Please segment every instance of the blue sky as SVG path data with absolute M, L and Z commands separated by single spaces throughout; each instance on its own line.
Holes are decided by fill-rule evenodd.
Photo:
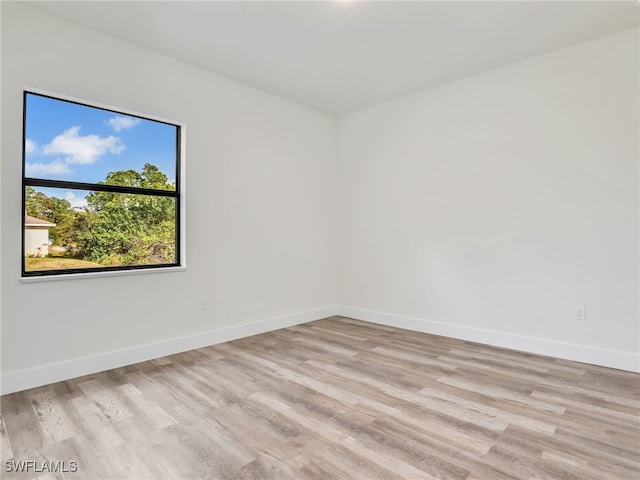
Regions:
M 162 123 L 32 94 L 28 94 L 26 107 L 25 148 L 26 177 L 94 183 L 105 179 L 109 172 L 132 169 L 140 171 L 145 163 L 156 165 L 171 181 L 175 181 L 176 127 Z M 65 191 L 64 196 L 70 199 L 71 192 L 77 200 L 74 206 L 82 206 L 83 191 Z M 54 190 L 37 188 L 50 196 Z M 60 197 L 60 190 L 55 189 L 55 196 Z

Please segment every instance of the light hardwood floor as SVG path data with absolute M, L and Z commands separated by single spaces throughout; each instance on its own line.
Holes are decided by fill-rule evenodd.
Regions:
M 640 375 L 336 317 L 331 318 L 25 391 L 2 397 L 2 479 L 249 479 L 467 479 L 638 480 L 640 476 Z M 32 471 L 56 463 L 69 471 L 77 461 L 77 472 L 49 473 Z M 26 460 L 33 460 L 29 473 L 7 472 Z

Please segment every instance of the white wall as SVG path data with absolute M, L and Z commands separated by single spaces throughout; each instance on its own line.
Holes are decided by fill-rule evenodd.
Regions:
M 444 334 L 639 370 L 638 193 L 639 126 L 638 28 L 520 62 L 346 116 L 340 120 L 339 161 L 339 299 L 344 314 Z M 586 306 L 586 322 L 575 321 L 575 307 Z
M 2 367 L 5 392 L 19 388 L 164 353 L 328 315 L 336 303 L 335 276 L 335 196 L 336 150 L 335 119 L 226 79 L 20 5 L 2 2 L 2 251 Z M 187 123 L 187 271 L 182 272 L 57 281 L 23 284 L 20 280 L 21 209 L 20 205 L 22 88 L 36 88 Z M 203 296 L 211 302 L 208 310 L 200 310 Z

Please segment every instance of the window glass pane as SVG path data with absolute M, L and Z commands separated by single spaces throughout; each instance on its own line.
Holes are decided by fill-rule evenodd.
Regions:
M 176 265 L 176 199 L 172 197 L 91 191 L 59 188 L 44 188 L 27 186 L 25 190 L 26 205 L 24 232 L 25 272 L 53 270 L 82 269 L 145 265 Z
M 180 196 L 180 126 L 171 122 L 150 119 L 138 114 L 121 112 L 117 108 L 93 106 L 80 101 L 65 100 L 44 94 L 24 92 L 24 217 L 23 236 L 24 276 L 37 276 L 60 273 L 77 273 L 93 270 L 101 271 L 137 269 L 145 267 L 178 266 L 185 253 L 180 251 L 179 214 Z
M 116 185 L 152 188 L 175 189 L 178 126 L 31 93 L 27 93 L 25 100 L 25 176 L 33 178 L 89 183 L 108 183 Z M 132 175 L 112 175 L 113 172 L 143 171 L 146 165 L 153 166 L 155 174 L 144 177 Z

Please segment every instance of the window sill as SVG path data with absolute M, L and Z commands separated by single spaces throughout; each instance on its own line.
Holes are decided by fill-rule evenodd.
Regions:
M 50 275 L 27 277 L 21 277 L 21 283 L 34 283 L 54 281 L 65 280 L 81 280 L 89 278 L 93 278 L 117 276 L 140 275 L 158 274 L 165 273 L 186 271 L 186 266 L 173 266 L 161 268 L 136 270 L 106 271 L 63 274 L 59 275 Z

